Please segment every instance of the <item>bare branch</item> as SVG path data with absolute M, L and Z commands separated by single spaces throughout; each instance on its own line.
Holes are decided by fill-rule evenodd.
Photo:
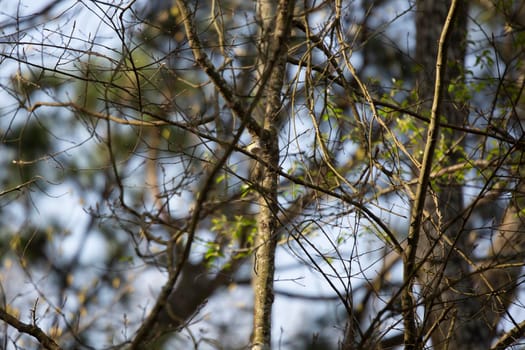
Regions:
M 442 30 L 438 45 L 438 52 L 436 60 L 436 70 L 433 100 L 430 121 L 421 167 L 416 194 L 415 202 L 412 209 L 409 231 L 407 239 L 407 248 L 404 255 L 404 280 L 406 284 L 404 293 L 402 298 L 403 306 L 403 313 L 405 329 L 405 343 L 408 350 L 419 348 L 419 342 L 415 320 L 415 315 L 416 311 L 414 303 L 414 297 L 412 293 L 412 286 L 415 275 L 418 268 L 416 260 L 416 255 L 422 222 L 424 216 L 423 212 L 429 183 L 433 158 L 438 139 L 439 129 L 440 108 L 443 91 L 443 79 L 445 75 L 447 48 L 451 28 L 456 12 L 457 0 L 452 0 L 446 20 Z
M 22 322 L 16 317 L 7 312 L 5 309 L 0 307 L 0 319 L 1 319 L 10 325 L 15 328 L 20 332 L 30 335 L 38 340 L 41 346 L 49 350 L 61 350 L 62 348 L 50 337 L 44 332 L 38 326 L 29 324 Z

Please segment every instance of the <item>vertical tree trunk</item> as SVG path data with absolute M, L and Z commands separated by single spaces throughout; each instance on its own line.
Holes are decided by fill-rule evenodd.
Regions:
M 258 230 L 255 241 L 253 284 L 254 296 L 254 315 L 252 341 L 252 350 L 271 349 L 271 324 L 272 306 L 274 297 L 273 288 L 273 283 L 275 264 L 275 252 L 277 240 L 278 211 L 277 194 L 278 175 L 275 170 L 279 165 L 279 154 L 278 135 L 275 126 L 282 110 L 281 91 L 286 74 L 287 38 L 290 30 L 294 4 L 293 0 L 282 0 L 277 3 L 273 0 L 259 0 L 257 7 L 259 21 L 262 28 L 260 50 L 262 71 L 259 72 L 259 88 L 264 90 L 266 107 L 264 111 L 262 131 L 260 135 L 251 135 L 260 146 L 259 156 L 262 161 L 257 164 L 258 183 L 259 197 L 258 202 L 260 210 L 258 216 Z M 267 78 L 268 84 L 264 85 Z
M 258 216 L 258 231 L 255 240 L 253 279 L 254 303 L 253 340 L 252 338 L 253 349 L 269 349 L 271 344 L 271 321 L 273 298 L 273 280 L 274 276 L 277 223 L 277 175 L 262 164 L 257 164 L 260 168 L 261 179 L 258 185 L 261 191 L 258 201 L 260 210 Z M 261 152 L 261 158 L 267 164 L 273 167 L 278 165 L 278 147 L 275 147 L 276 141 L 276 135 L 274 131 L 265 129 L 266 135 L 262 140 L 266 145 Z
M 486 324 L 475 315 L 481 310 L 480 300 L 473 296 L 474 282 L 469 274 L 470 266 L 463 254 L 469 251 L 468 246 L 467 233 L 464 229 L 465 219 L 460 215 L 464 209 L 461 185 L 454 176 L 434 182 L 427 194 L 424 205 L 425 211 L 421 224 L 422 231 L 416 249 L 416 263 L 419 267 L 418 278 L 421 285 L 421 294 L 425 309 L 421 338 L 430 335 L 434 349 L 489 349 L 492 336 Z M 417 4 L 416 21 L 417 32 L 416 45 L 416 60 L 421 66 L 418 81 L 419 95 L 425 110 L 432 99 L 434 87 L 434 74 L 436 67 L 437 44 L 451 1 L 418 0 Z M 443 77 L 444 91 L 455 78 L 461 80 L 465 57 L 466 39 L 467 32 L 466 23 L 468 13 L 467 2 L 459 1 L 456 18 L 449 37 L 447 54 L 445 58 L 446 72 Z M 460 155 L 459 151 L 463 134 L 446 128 L 443 133 L 444 144 L 440 147 L 446 151 L 439 161 L 440 167 L 458 163 Z M 448 124 L 462 126 L 467 116 L 466 111 L 457 108 L 453 103 L 454 96 L 445 92 L 439 121 L 445 118 Z

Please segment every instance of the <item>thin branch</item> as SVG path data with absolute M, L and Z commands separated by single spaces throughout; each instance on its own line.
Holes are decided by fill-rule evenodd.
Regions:
M 490 350 L 503 350 L 507 349 L 519 340 L 525 337 L 525 320 L 517 325 L 512 329 L 500 337 L 496 343 L 492 346 Z
M 11 326 L 17 329 L 20 333 L 24 333 L 30 335 L 35 338 L 39 341 L 40 345 L 49 350 L 60 350 L 62 349 L 52 338 L 42 331 L 42 329 L 35 325 L 33 325 L 22 322 L 16 317 L 7 312 L 4 308 L 0 308 L 0 318 Z
M 224 154 L 218 161 L 210 172 L 200 191 L 198 192 L 198 196 L 190 223 L 187 232 L 187 242 L 181 257 L 174 270 L 172 268 L 174 265 L 172 254 L 168 254 L 169 277 L 162 288 L 155 304 L 150 313 L 137 332 L 135 337 L 131 345 L 130 350 L 143 348 L 144 344 L 151 340 L 149 334 L 160 332 L 153 327 L 161 310 L 166 307 L 170 309 L 167 300 L 175 285 L 189 256 L 197 227 L 201 216 L 201 211 L 215 180 L 217 175 L 222 168 L 233 151 L 244 130 L 244 125 L 243 123 L 237 132 L 230 146 L 226 149 Z M 176 238 L 172 237 L 169 242 L 173 244 Z M 172 251 L 169 244 L 167 252 Z
M 238 117 L 243 121 L 250 132 L 256 134 L 260 134 L 261 129 L 257 122 L 251 117 L 249 112 L 244 107 L 240 99 L 238 99 L 234 92 L 224 78 L 220 75 L 204 50 L 195 27 L 191 21 L 192 17 L 187 1 L 181 0 L 176 2 L 182 17 L 189 45 L 192 51 L 196 62 L 209 77 L 222 96 L 225 100 L 227 105 L 234 113 Z
M 5 195 L 11 192 L 23 190 L 21 188 L 28 187 L 35 182 L 42 179 L 42 177 L 40 176 L 35 176 L 35 177 L 23 183 L 0 192 L 0 197 Z M 14 164 L 18 164 L 18 161 L 13 161 Z
M 436 62 L 436 70 L 434 92 L 430 121 L 416 193 L 415 202 L 412 208 L 410 224 L 407 240 L 408 245 L 404 257 L 404 278 L 406 286 L 402 296 L 405 342 L 406 349 L 409 350 L 418 348 L 418 336 L 417 327 L 415 319 L 415 304 L 412 292 L 413 281 L 417 270 L 416 255 L 424 213 L 423 213 L 426 196 L 430 181 L 431 169 L 438 138 L 440 124 L 439 121 L 443 90 L 444 86 L 443 81 L 445 75 L 446 65 L 445 59 L 447 55 L 447 46 L 450 34 L 450 29 L 456 13 L 457 0 L 452 0 L 441 34 L 438 44 L 438 50 Z

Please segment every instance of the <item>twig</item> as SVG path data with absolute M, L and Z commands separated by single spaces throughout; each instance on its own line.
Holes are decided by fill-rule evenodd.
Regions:
M 20 333 L 24 333 L 30 335 L 35 338 L 39 341 L 40 345 L 49 350 L 61 350 L 62 348 L 49 336 L 40 328 L 38 326 L 25 323 L 21 321 L 16 317 L 7 312 L 4 308 L 0 308 L 0 318 L 11 326 L 17 329 Z
M 402 295 L 405 349 L 410 350 L 418 348 L 418 336 L 417 327 L 415 319 L 415 306 L 414 297 L 412 293 L 412 287 L 416 272 L 418 267 L 416 261 L 416 255 L 420 234 L 426 196 L 430 181 L 431 169 L 438 138 L 440 124 L 439 123 L 439 114 L 442 100 L 443 88 L 443 80 L 445 75 L 446 65 L 447 46 L 450 33 L 450 28 L 456 13 L 457 0 L 452 0 L 440 37 L 438 44 L 438 50 L 436 62 L 436 71 L 433 100 L 430 121 L 427 136 L 414 204 L 412 208 L 410 224 L 407 240 L 408 245 L 404 255 L 404 280 L 406 285 Z

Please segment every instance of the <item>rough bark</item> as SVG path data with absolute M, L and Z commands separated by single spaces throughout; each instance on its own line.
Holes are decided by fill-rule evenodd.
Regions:
M 275 251 L 277 242 L 278 220 L 278 204 L 277 200 L 278 176 L 276 170 L 279 165 L 279 155 L 278 134 L 275 128 L 282 108 L 281 92 L 286 74 L 287 40 L 290 31 L 294 5 L 294 1 L 288 0 L 282 0 L 278 2 L 267 0 L 259 0 L 257 8 L 261 29 L 261 44 L 260 48 L 261 60 L 260 83 L 263 83 L 268 75 L 268 86 L 259 85 L 259 89 L 264 89 L 266 107 L 264 111 L 263 122 L 263 129 L 261 133 L 252 135 L 254 141 L 260 145 L 260 161 L 255 172 L 258 178 L 256 179 L 259 196 L 258 230 L 255 240 L 253 279 L 254 301 L 252 344 L 252 350 L 271 349 L 271 318 L 274 295 L 273 284 L 275 265 Z
M 477 316 L 481 306 L 479 300 L 473 296 L 474 282 L 470 275 L 470 265 L 463 255 L 469 250 L 467 233 L 465 229 L 465 218 L 460 214 L 464 211 L 462 187 L 455 177 L 451 176 L 437 181 L 429 187 L 424 204 L 424 212 L 420 223 L 422 231 L 418 241 L 409 243 L 409 247 L 417 249 L 415 263 L 421 288 L 421 300 L 425 307 L 425 316 L 422 323 L 422 333 L 411 339 L 419 339 L 413 348 L 419 348 L 423 345 L 425 337 L 430 336 L 434 349 L 486 349 L 490 347 L 491 337 L 489 329 Z M 431 78 L 436 66 L 435 58 L 438 51 L 437 46 L 451 1 L 440 2 L 425 0 L 417 1 L 416 27 L 418 28 L 416 44 L 416 60 L 420 66 L 418 85 L 420 97 L 425 108 L 432 97 L 435 80 Z M 446 88 L 455 79 L 461 79 L 464 63 L 467 31 L 466 22 L 468 12 L 467 3 L 459 1 L 457 10 L 456 19 L 447 42 L 448 48 L 444 63 L 446 69 L 442 83 Z M 462 126 L 466 118 L 465 111 L 453 104 L 455 98 L 446 92 L 443 97 L 442 109 L 438 111 L 437 119 L 445 118 L 448 124 Z M 458 146 L 461 146 L 462 134 L 457 131 L 445 130 L 445 155 L 438 161 L 440 166 L 447 166 L 459 162 Z

